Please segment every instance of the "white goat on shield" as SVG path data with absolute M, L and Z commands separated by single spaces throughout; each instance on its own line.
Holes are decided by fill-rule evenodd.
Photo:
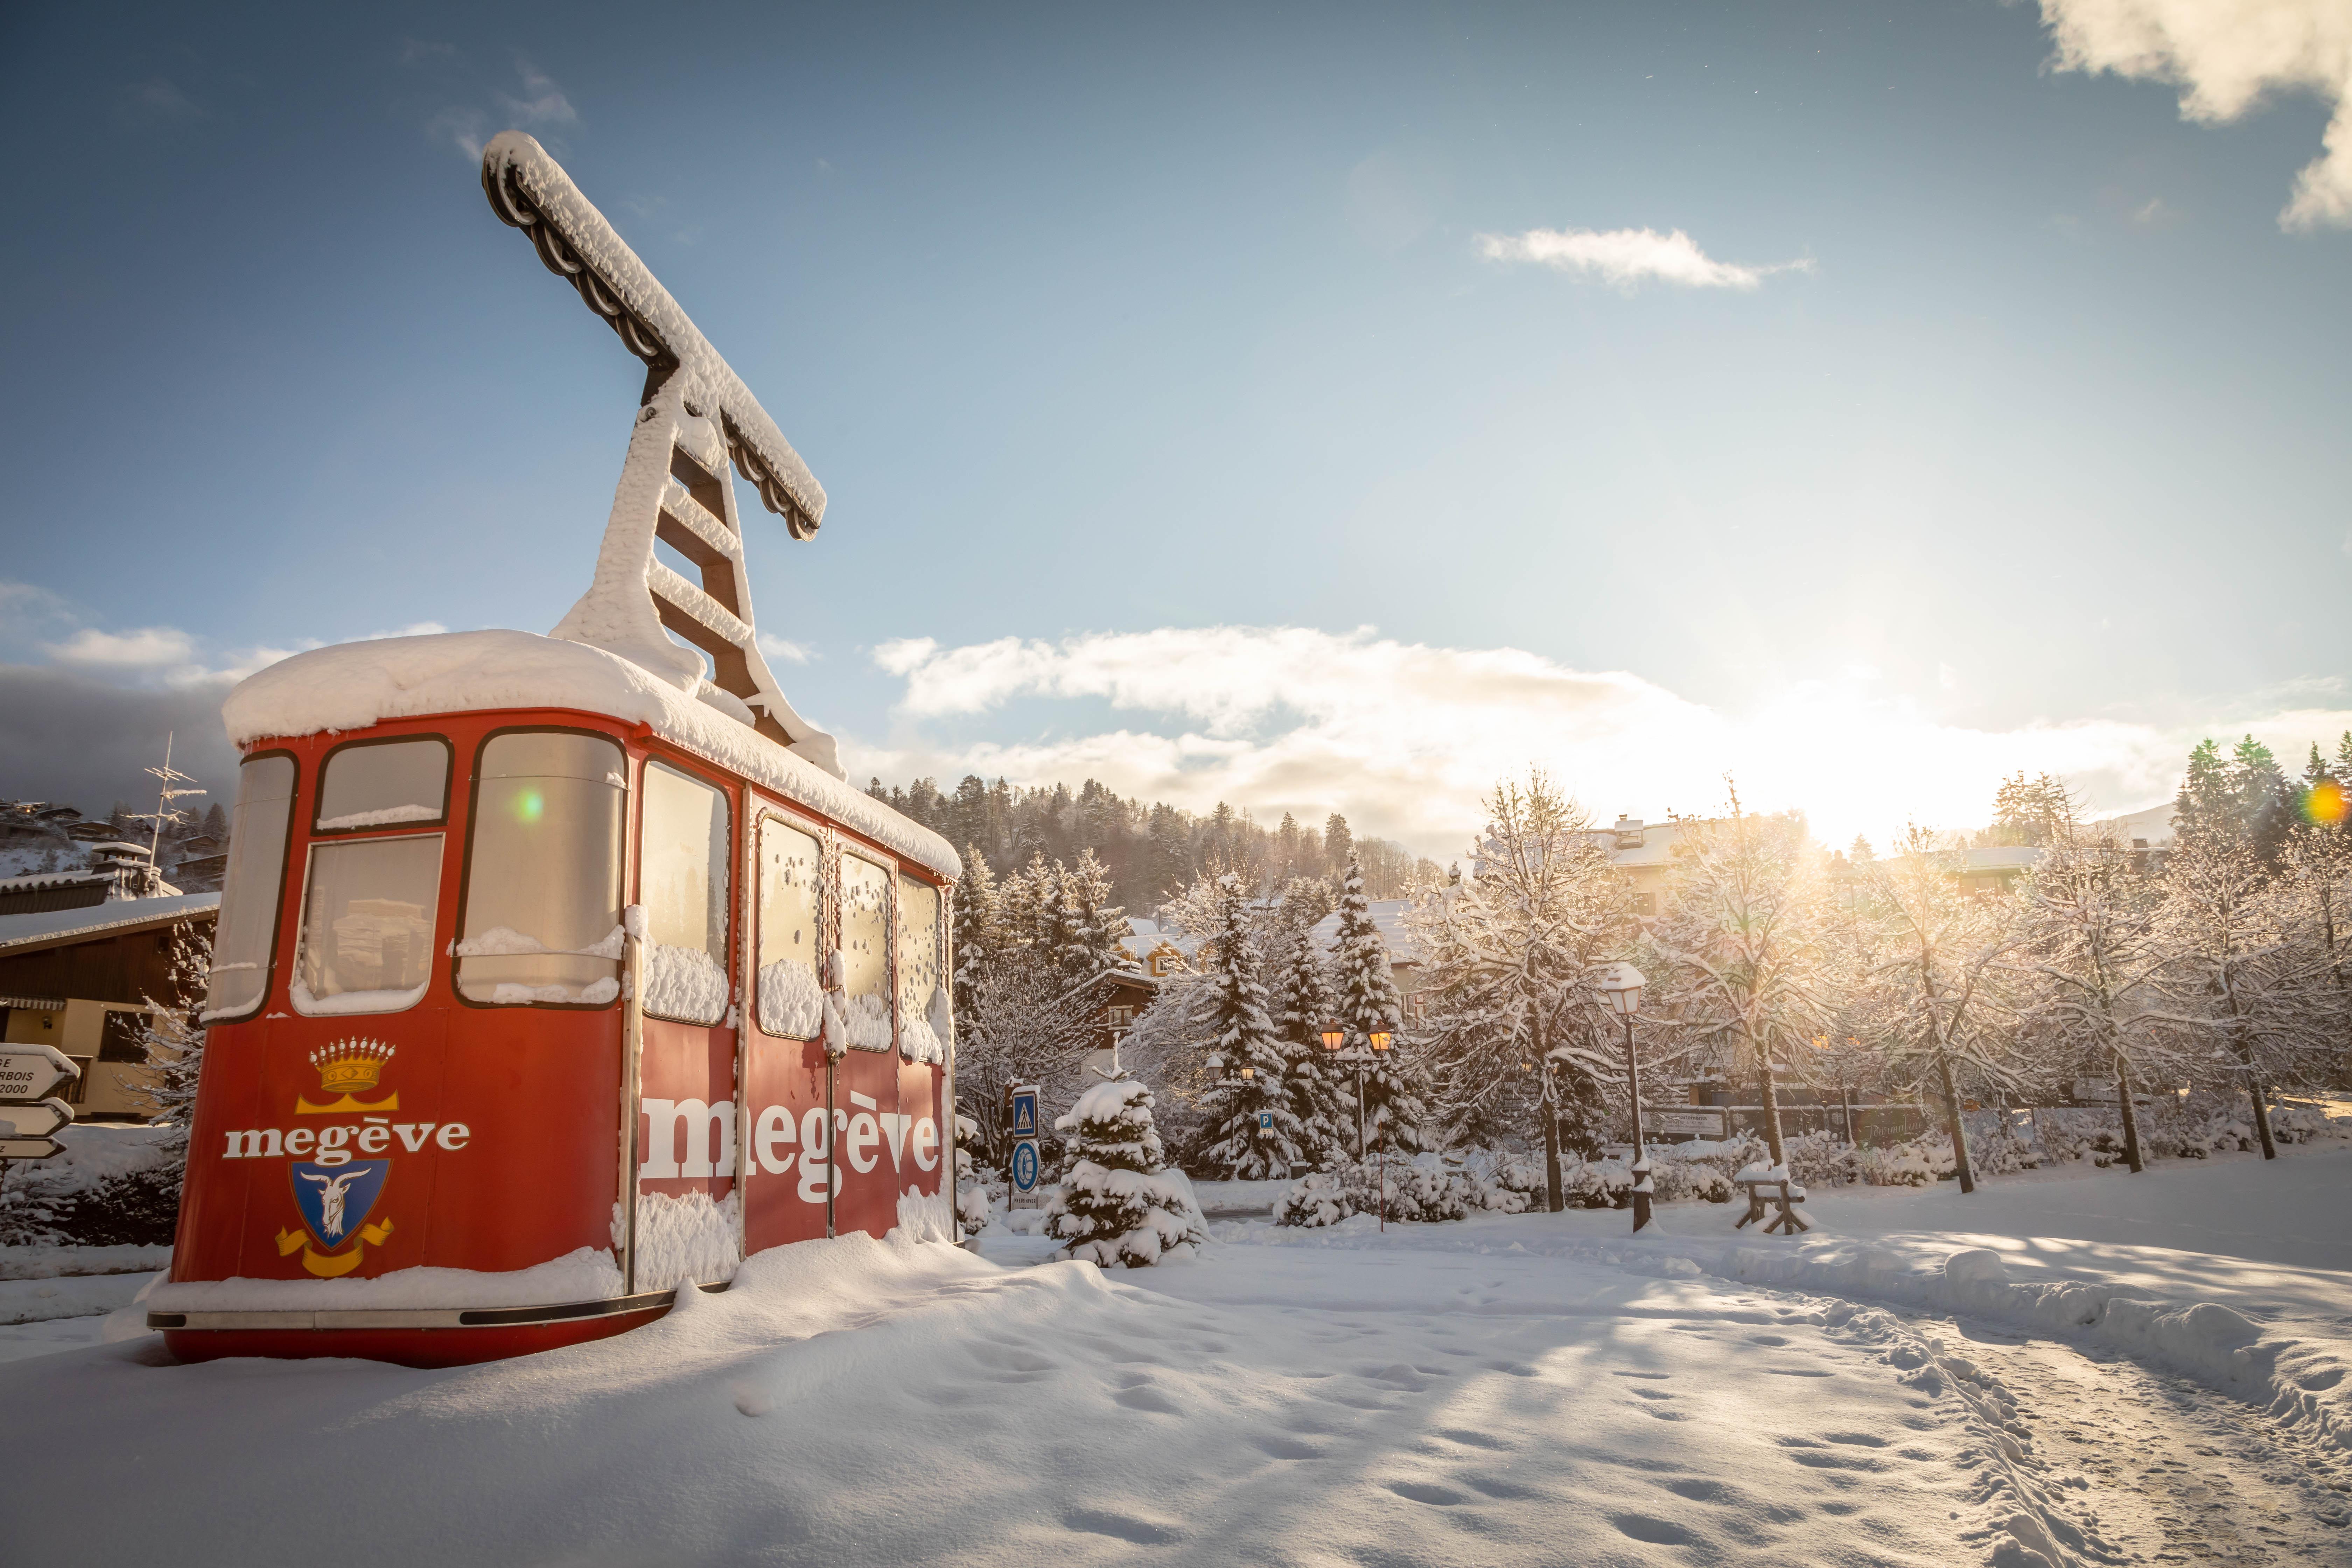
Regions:
M 344 1207 L 348 1185 L 364 1173 L 353 1171 L 331 1178 L 304 1172 L 303 1179 L 318 1184 L 321 1187 L 320 1207 L 321 1211 L 320 1228 L 322 1236 L 331 1241 L 341 1238 L 344 1228 Z

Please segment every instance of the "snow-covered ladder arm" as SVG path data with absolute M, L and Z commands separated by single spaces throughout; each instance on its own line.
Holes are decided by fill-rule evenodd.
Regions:
M 532 137 L 511 130 L 493 139 L 484 152 L 483 184 L 496 215 L 530 235 L 544 264 L 567 280 L 647 366 L 645 392 L 591 587 L 551 635 L 604 648 L 682 687 L 840 777 L 834 739 L 803 720 L 785 699 L 758 646 L 740 517 L 726 473 L 730 460 L 797 540 L 814 535 L 825 508 L 823 489 L 751 392 L 610 225 Z M 656 559 L 656 542 L 667 545 L 698 569 L 698 586 Z M 666 628 L 711 658 L 709 680 L 699 656 L 663 635 Z

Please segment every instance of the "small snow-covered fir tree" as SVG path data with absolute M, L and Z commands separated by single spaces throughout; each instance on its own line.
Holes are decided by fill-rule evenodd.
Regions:
M 1112 889 L 1109 871 L 1089 848 L 1082 854 L 1076 865 L 1065 871 L 1057 863 L 1060 884 L 1057 909 L 1058 961 L 1064 973 L 1075 983 L 1088 980 L 1130 963 L 1122 942 L 1133 931 L 1121 908 L 1111 905 Z
M 1270 1015 L 1252 932 L 1253 912 L 1241 878 L 1229 872 L 1215 883 L 1216 929 L 1206 979 L 1206 1023 L 1213 1038 L 1210 1081 L 1202 1097 L 1216 1131 L 1202 1157 L 1213 1166 L 1229 1171 L 1234 1180 L 1288 1176 L 1290 1164 L 1300 1158 L 1301 1126 L 1286 1082 L 1284 1053 Z
M 1347 1050 L 1368 1051 L 1370 1033 L 1386 1030 L 1393 1037 L 1401 1028 L 1402 1010 L 1386 944 L 1370 916 L 1359 859 L 1349 848 L 1339 906 L 1339 921 L 1332 952 L 1337 977 L 1336 1014 L 1347 1035 Z M 1419 1130 L 1427 1111 L 1392 1048 L 1378 1056 L 1363 1084 L 1365 1151 L 1383 1146 L 1413 1152 L 1420 1148 Z M 1333 817 L 1345 843 L 1345 819 Z M 1353 1131 L 1353 1107 L 1346 1124 Z
M 1000 896 L 997 883 L 978 847 L 968 846 L 964 855 L 966 876 L 954 893 L 952 910 L 954 952 L 953 1004 L 958 1019 L 971 1020 L 978 1010 L 978 990 L 988 966 L 1000 955 Z
M 1122 1074 L 1089 1087 L 1055 1127 L 1066 1135 L 1070 1165 L 1048 1207 L 1046 1233 L 1064 1240 L 1068 1256 L 1106 1268 L 1118 1262 L 1131 1267 L 1150 1266 L 1171 1255 L 1186 1255 L 1207 1239 L 1203 1220 L 1183 1175 L 1168 1170 L 1152 1117 L 1153 1097 L 1144 1085 Z
M 1353 1084 L 1346 1084 L 1348 1105 L 1343 1118 L 1339 1104 L 1343 1074 L 1341 1065 L 1331 1061 L 1319 1036 L 1326 1025 L 1336 1018 L 1334 999 L 1323 960 L 1302 909 L 1288 931 L 1276 982 L 1275 1021 L 1285 1061 L 1285 1075 L 1292 1110 L 1300 1122 L 1300 1158 L 1320 1165 L 1353 1152 Z

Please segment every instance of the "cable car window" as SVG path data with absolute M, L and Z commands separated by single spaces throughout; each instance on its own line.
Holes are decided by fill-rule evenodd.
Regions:
M 623 939 L 620 925 L 622 854 L 626 789 L 625 756 L 618 744 L 603 737 L 562 731 L 517 731 L 493 735 L 481 748 L 471 818 L 471 839 L 455 980 L 463 1000 L 484 1005 L 605 1005 L 618 996 Z
M 931 1017 L 933 998 L 940 984 L 939 919 L 940 895 L 936 889 L 903 875 L 898 879 L 899 913 L 898 984 L 902 1048 L 916 1060 L 943 1060 L 939 1036 Z
M 813 1039 L 822 1028 L 823 999 L 817 971 L 822 852 L 818 838 L 773 816 L 761 820 L 759 837 L 758 1022 L 762 1032 L 782 1038 Z
M 440 834 L 317 844 L 311 847 L 291 997 L 296 1012 L 311 1016 L 394 1012 L 412 1006 L 425 995 L 432 962 L 443 837 Z
M 328 755 L 319 778 L 314 830 L 321 834 L 445 821 L 453 749 L 439 736 L 388 742 L 365 742 L 341 746 Z
M 844 854 L 840 861 L 841 957 L 842 981 L 846 1001 L 844 1016 L 849 1048 L 887 1052 L 894 1046 L 889 990 L 891 911 L 890 900 L 891 872 L 855 855 Z
M 296 773 L 294 759 L 282 753 L 250 758 L 240 766 L 238 795 L 234 816 L 204 1019 L 209 1021 L 241 1016 L 258 1008 L 266 995 L 281 900 Z
M 658 762 L 646 764 L 641 810 L 640 897 L 646 917 L 645 1010 L 656 1016 L 696 1024 L 718 1024 L 727 1013 L 730 991 L 727 972 L 730 818 L 727 798 L 719 789 Z

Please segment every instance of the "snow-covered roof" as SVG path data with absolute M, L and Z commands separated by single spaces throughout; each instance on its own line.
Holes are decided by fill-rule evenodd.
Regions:
M 1420 953 L 1405 924 L 1405 916 L 1412 905 L 1410 900 L 1367 900 L 1367 910 L 1376 930 L 1387 948 L 1391 964 L 1409 964 L 1420 962 Z M 1335 910 L 1312 928 L 1312 936 L 1318 944 L 1328 951 L 1337 940 L 1340 915 Z
M 1200 938 L 1181 933 L 1171 928 L 1163 928 L 1154 919 L 1130 918 L 1131 933 L 1121 939 L 1121 944 L 1127 952 L 1139 963 L 1164 942 L 1189 959 L 1202 944 Z
M 163 924 L 217 910 L 222 897 L 218 892 L 171 897 L 119 900 L 86 908 L 0 916 L 0 954 L 26 948 L 59 945 L 68 942 Z
M 378 639 L 297 653 L 249 677 L 232 690 L 222 710 L 231 742 L 242 747 L 261 740 L 360 729 L 391 720 L 509 709 L 570 709 L 646 725 L 667 741 L 835 821 L 949 880 L 961 879 L 961 859 L 945 839 L 721 711 L 613 653 L 573 642 L 509 629 Z
M 782 517 L 795 538 L 806 538 L 819 528 L 825 507 L 825 493 L 759 402 L 632 249 L 533 137 L 511 129 L 492 138 L 483 150 L 482 184 L 498 216 L 530 235 L 548 268 L 569 279 L 592 309 L 612 324 L 630 350 L 656 370 L 673 361 L 677 367 L 665 384 L 678 390 L 694 412 L 719 417 L 730 455 L 769 510 Z
M 113 879 L 113 872 L 78 868 L 70 871 L 54 871 L 0 878 L 0 892 L 37 890 L 50 888 L 90 885 Z
M 2026 868 L 2038 862 L 2042 855 L 2041 848 L 2027 846 L 1970 847 L 1964 853 L 1963 865 L 1965 871 L 1980 872 Z

